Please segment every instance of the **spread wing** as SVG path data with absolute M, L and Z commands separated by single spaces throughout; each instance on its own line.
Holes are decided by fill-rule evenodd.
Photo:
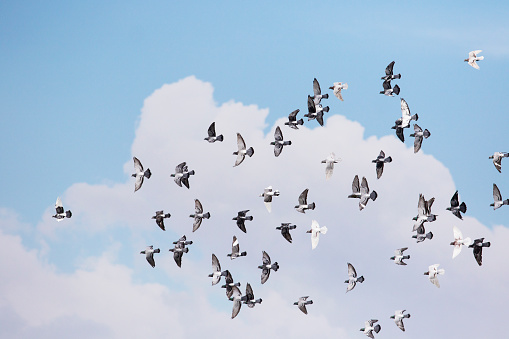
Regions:
M 277 158 L 281 153 L 283 148 L 283 145 L 278 143 L 277 142 L 274 146 L 274 154 Z
M 201 202 L 197 199 L 195 199 L 195 213 L 203 213 L 203 208 Z
M 196 217 L 194 218 L 193 227 L 193 232 L 195 232 L 200 227 L 202 222 L 202 218 L 198 217 Z
M 384 90 L 388 90 L 392 88 L 390 82 L 391 81 L 387 81 L 387 80 L 383 82 L 383 86 Z
M 298 109 L 296 110 L 295 110 L 288 115 L 289 121 L 296 121 L 296 117 L 300 110 Z
M 363 177 L 362 180 L 360 188 L 360 192 L 362 195 L 366 195 L 369 194 L 369 187 L 367 181 L 365 177 Z
M 300 195 L 298 199 L 300 205 L 307 205 L 307 199 L 308 189 L 305 189 Z
M 269 265 L 271 264 L 271 260 L 268 254 L 264 251 L 262 253 L 262 261 L 264 265 Z
M 237 141 L 238 151 L 245 150 L 246 150 L 246 145 L 244 140 L 240 133 L 237 133 Z
M 136 173 L 143 172 L 143 167 L 140 161 L 135 157 L 133 157 L 134 163 L 134 168 Z
M 215 127 L 215 122 L 214 122 L 209 126 L 208 131 L 208 136 L 210 137 L 214 137 L 216 136 Z
M 261 284 L 264 284 L 268 279 L 270 275 L 270 269 L 264 268 L 263 270 L 262 268 L 261 279 Z
M 308 113 L 316 113 L 316 107 L 314 102 L 308 94 L 308 99 L 307 103 L 308 107 Z
M 348 263 L 347 262 L 348 268 L 348 273 L 349 277 L 356 278 L 357 276 L 356 270 L 355 269 L 352 264 Z
M 144 175 L 136 175 L 135 182 L 135 192 L 140 189 L 143 183 L 144 179 Z
M 381 161 L 376 163 L 376 167 L 377 179 L 378 179 L 382 176 L 384 167 L 384 162 Z
M 313 83 L 313 89 L 314 95 L 315 97 L 321 95 L 321 89 L 319 83 L 316 78 L 314 78 Z
M 352 185 L 352 192 L 355 193 L 360 193 L 360 188 L 358 175 L 356 175 L 353 180 Z
M 283 136 L 281 130 L 279 126 L 277 126 L 275 130 L 274 137 L 276 141 L 283 141 Z
M 458 207 L 459 205 L 458 195 L 458 191 L 456 191 L 451 199 L 450 203 L 451 205 L 451 207 Z
M 155 267 L 155 262 L 153 256 L 153 252 L 150 252 L 146 254 L 146 258 L 149 263 L 152 267 Z
M 186 162 L 181 162 L 183 163 L 178 164 L 175 169 L 175 173 L 183 173 L 184 171 L 185 165 L 186 167 Z
M 233 236 L 232 247 L 232 253 L 239 253 L 240 249 L 239 243 L 237 237 L 235 236 Z
M 386 75 L 392 75 L 393 73 L 393 69 L 395 62 L 396 61 L 392 61 L 386 68 L 385 71 Z
M 248 283 L 247 282 L 246 288 L 246 292 L 247 300 L 251 300 L 254 299 L 254 295 L 251 285 Z
M 321 111 L 317 114 L 316 119 L 317 121 L 322 127 L 324 123 L 323 118 L 323 111 Z
M 402 97 L 401 100 L 401 105 L 402 117 L 406 117 L 405 116 L 409 118 L 411 117 L 411 115 L 409 107 L 405 100 Z
M 422 143 L 423 139 L 423 137 L 421 136 L 415 136 L 414 141 L 414 153 L 417 153 L 421 148 Z
M 341 86 L 341 82 L 339 86 L 334 86 L 334 91 L 333 89 L 334 94 L 339 100 L 344 101 L 341 93 L 342 88 Z
M 493 184 L 493 195 L 494 201 L 502 201 L 502 197 L 500 192 L 496 184 Z
M 214 255 L 216 254 L 212 254 L 212 268 L 213 272 L 221 272 L 221 267 L 218 258 Z

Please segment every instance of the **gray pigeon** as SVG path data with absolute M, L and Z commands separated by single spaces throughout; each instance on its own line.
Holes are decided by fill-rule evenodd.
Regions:
M 378 324 L 377 323 L 374 327 L 373 325 L 379 320 L 373 319 L 365 321 L 365 327 L 360 329 L 365 335 L 372 339 L 374 339 L 374 337 L 373 332 L 377 333 L 381 330 L 381 326 Z
M 191 218 L 194 218 L 193 228 L 193 232 L 195 232 L 200 226 L 202 222 L 202 219 L 208 219 L 210 218 L 210 214 L 209 212 L 203 213 L 203 208 L 201 202 L 197 199 L 195 199 L 195 214 L 190 215 Z
M 299 203 L 299 205 L 295 206 L 295 208 L 298 212 L 302 213 L 306 213 L 304 212 L 309 209 L 314 210 L 315 208 L 315 204 L 314 202 L 310 204 L 307 203 L 307 199 L 308 189 L 305 189 L 300 195 L 298 199 Z
M 260 304 L 262 303 L 262 299 L 261 298 L 257 299 L 256 300 L 251 286 L 249 283 L 247 283 L 246 288 L 246 294 L 240 299 L 244 302 L 243 303 L 248 305 L 248 307 L 253 308 L 257 303 Z
M 300 297 L 298 301 L 293 303 L 295 304 L 293 305 L 297 305 L 300 310 L 305 314 L 308 315 L 306 305 L 313 304 L 313 301 L 311 300 L 306 300 L 310 297 L 308 296 L 303 296 L 305 297 Z
M 170 213 L 164 214 L 163 210 L 154 212 L 157 214 L 151 218 L 156 220 L 156 224 L 164 231 L 165 231 L 164 220 L 164 218 L 170 218 L 171 216 L 171 214 Z
M 279 126 L 277 126 L 274 135 L 275 141 L 271 142 L 270 145 L 274 145 L 274 154 L 277 158 L 281 153 L 283 148 L 283 146 L 292 145 L 291 141 L 284 141 L 283 139 L 283 135 Z
M 273 264 L 271 264 L 271 260 L 268 254 L 264 251 L 262 251 L 262 260 L 263 264 L 257 267 L 262 270 L 261 277 L 261 284 L 264 284 L 268 279 L 269 278 L 271 269 L 275 271 L 279 270 L 279 266 L 277 262 Z
M 405 318 L 410 318 L 410 314 L 402 314 L 407 310 L 396 310 L 394 315 L 389 318 L 394 319 L 395 323 L 398 327 L 400 329 L 404 332 L 405 330 L 403 322 L 404 317 Z
M 55 206 L 56 214 L 51 217 L 58 219 L 57 220 L 58 222 L 62 221 L 65 218 L 71 218 L 72 214 L 70 210 L 66 211 L 64 211 L 63 205 L 61 200 L 59 196 L 56 201 Z
M 177 165 L 175 169 L 175 173 L 170 175 L 170 176 L 175 178 L 174 179 L 175 183 L 180 187 L 182 187 L 182 184 L 189 189 L 189 183 L 188 179 L 190 175 L 194 175 L 195 171 L 194 170 L 188 171 L 188 166 L 187 168 L 186 162 L 183 162 L 178 165 Z
M 133 157 L 134 163 L 135 174 L 132 174 L 132 177 L 135 177 L 135 192 L 140 189 L 143 183 L 144 178 L 145 176 L 148 180 L 151 176 L 151 172 L 148 168 L 145 172 L 140 161 L 135 157 Z
M 245 225 L 245 220 L 251 221 L 253 220 L 253 216 L 248 216 L 246 215 L 249 210 L 242 210 L 244 211 L 239 211 L 237 217 L 235 217 L 231 220 L 236 220 L 237 225 L 244 233 L 248 233 L 247 232 Z
M 433 237 L 433 233 L 431 232 L 426 233 L 425 231 L 424 224 L 421 224 L 416 230 L 416 235 L 413 235 L 412 238 L 416 239 L 416 242 L 419 243 L 427 239 L 431 240 Z
M 401 141 L 404 142 L 404 137 L 403 130 L 404 128 L 408 128 L 410 125 L 410 121 L 413 120 L 417 121 L 418 119 L 418 114 L 411 115 L 409 107 L 405 100 L 401 97 L 401 107 L 402 117 L 395 121 L 395 126 L 391 127 L 392 129 L 396 129 L 396 134 Z
M 485 247 L 490 247 L 491 243 L 489 242 L 484 242 L 484 238 L 479 238 L 481 239 L 475 239 L 472 244 L 471 244 L 467 247 L 472 248 L 473 248 L 473 253 L 476 260 L 479 266 L 482 266 L 482 248 Z
M 226 270 L 225 279 L 225 285 L 222 285 L 221 288 L 225 288 L 226 290 L 226 296 L 229 298 L 231 298 L 233 293 L 233 288 L 241 285 L 240 282 L 234 283 L 234 281 L 231 274 L 228 270 Z
M 496 184 L 493 184 L 493 193 L 494 203 L 489 205 L 493 207 L 494 211 L 504 205 L 509 205 L 509 199 L 503 200 L 500 192 Z
M 403 247 L 405 248 L 402 248 L 395 250 L 395 256 L 394 256 L 389 259 L 394 260 L 395 264 L 400 265 L 408 265 L 404 262 L 402 261 L 405 259 L 410 259 L 410 255 L 403 255 L 403 252 L 409 248 L 407 247 Z
M 352 185 L 352 189 L 353 193 L 347 197 L 352 198 L 360 198 L 359 205 L 359 210 L 363 210 L 367 204 L 370 199 L 375 201 L 377 197 L 377 192 L 375 191 L 370 192 L 369 187 L 367 181 L 365 177 L 363 177 L 359 188 L 359 180 L 357 174 L 354 178 Z
M 348 263 L 347 262 L 348 269 L 348 273 L 349 279 L 344 282 L 348 284 L 346 292 L 350 291 L 355 287 L 357 282 L 361 283 L 365 280 L 363 276 L 357 277 L 357 274 L 355 269 L 352 264 Z
M 296 117 L 300 110 L 299 109 L 292 111 L 288 116 L 288 122 L 283 123 L 293 129 L 298 129 L 298 125 L 302 125 L 304 124 L 304 120 L 302 118 L 298 120 L 297 119 Z
M 292 225 L 289 223 L 281 223 L 281 226 L 277 227 L 276 228 L 276 229 L 281 231 L 282 236 L 289 242 L 292 243 L 292 238 L 290 232 L 290 230 L 292 230 L 296 228 L 297 227 L 296 225 Z
M 399 95 L 400 91 L 400 89 L 398 85 L 395 85 L 393 89 L 391 86 L 390 81 L 387 81 L 387 80 L 383 82 L 383 86 L 384 90 L 379 92 L 381 93 L 379 94 L 385 94 L 383 95 L 390 96 Z
M 242 256 L 246 256 L 247 254 L 247 252 L 240 252 L 240 246 L 237 238 L 234 234 L 232 244 L 232 252 L 229 254 L 226 255 L 232 260 Z
M 411 136 L 409 137 L 414 137 L 414 153 L 417 153 L 421 148 L 423 137 L 427 139 L 431 134 L 430 133 L 426 128 L 424 131 L 416 124 L 414 124 L 414 133 L 409 135 Z
M 508 157 L 509 157 L 509 153 L 505 152 L 495 152 L 493 155 L 489 156 L 489 159 L 493 159 L 493 163 L 496 169 L 501 173 L 501 162 L 503 158 Z
M 208 129 L 208 137 L 203 140 L 207 140 L 210 143 L 215 143 L 213 142 L 218 141 L 222 142 L 223 140 L 223 135 L 216 136 L 215 126 L 215 122 L 212 122 Z
M 185 246 L 194 243 L 191 241 L 187 241 L 186 236 L 184 235 L 177 241 L 172 243 L 175 245 L 173 249 L 169 249 L 170 252 L 173 252 L 173 257 L 175 262 L 180 269 L 181 265 L 182 257 L 184 253 L 188 253 L 189 249 L 189 248 Z
M 445 209 L 451 211 L 454 215 L 460 219 L 462 219 L 462 217 L 461 213 L 465 213 L 467 209 L 465 202 L 461 202 L 463 203 L 459 204 L 458 194 L 458 191 L 456 191 L 450 201 L 451 207 L 448 207 Z
M 436 220 L 436 215 L 432 214 L 431 212 L 431 208 L 435 199 L 434 197 L 433 197 L 427 201 L 425 199 L 423 195 L 419 193 L 418 210 L 418 215 L 415 217 L 411 219 L 416 221 L 415 222 L 412 231 L 416 231 L 418 227 L 424 223 L 425 222 L 432 222 Z
M 241 308 L 242 302 L 241 303 L 242 295 L 240 291 L 237 286 L 233 286 L 231 291 L 232 291 L 231 295 L 229 298 L 229 300 L 233 301 L 232 315 L 231 318 L 235 318 L 238 314 Z
M 321 104 L 316 104 L 310 96 L 308 96 L 308 114 L 305 114 L 304 117 L 308 117 L 308 121 L 315 119 L 316 119 L 318 123 L 319 123 L 322 127 L 324 123 L 323 119 L 324 113 L 329 111 L 329 107 L 328 106 L 324 107 L 323 108 Z
M 221 267 L 218 258 L 214 255 L 216 254 L 212 254 L 212 267 L 213 273 L 209 274 L 208 277 L 212 277 L 212 285 L 216 285 L 220 280 L 221 276 L 225 276 L 227 275 L 227 271 L 221 271 Z
M 328 94 L 323 94 L 322 96 L 321 89 L 319 83 L 316 78 L 314 78 L 313 83 L 313 90 L 314 96 L 311 97 L 316 105 L 320 104 L 322 98 L 323 99 L 328 99 Z
M 241 164 L 244 160 L 246 155 L 250 157 L 252 157 L 254 153 L 254 151 L 253 147 L 246 149 L 246 145 L 244 140 L 240 133 L 237 133 L 237 141 L 238 151 L 234 152 L 233 151 L 233 155 L 237 155 L 236 161 L 234 165 L 234 167 L 235 167 Z
M 398 74 L 394 75 L 393 73 L 393 69 L 395 62 L 396 61 L 393 61 L 386 67 L 385 71 L 386 75 L 383 77 L 381 77 L 381 80 L 388 81 L 394 80 L 395 79 L 399 79 L 401 78 L 401 74 Z
M 388 163 L 392 162 L 392 158 L 390 156 L 386 158 L 384 153 L 382 149 L 380 152 L 380 153 L 375 160 L 371 160 L 373 161 L 371 162 L 376 164 L 376 168 L 377 178 L 378 179 L 382 176 L 385 162 L 386 163 Z
M 155 262 L 153 256 L 154 253 L 160 253 L 160 249 L 154 249 L 152 245 L 146 247 L 146 250 L 140 252 L 140 254 L 144 254 L 146 255 L 146 259 L 150 265 L 154 268 L 155 266 Z

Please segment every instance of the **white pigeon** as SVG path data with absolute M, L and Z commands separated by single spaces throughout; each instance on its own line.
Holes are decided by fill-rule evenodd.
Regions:
M 62 221 L 65 218 L 71 218 L 72 214 L 72 213 L 70 210 L 66 211 L 64 211 L 63 205 L 61 200 L 59 196 L 56 201 L 55 206 L 56 214 L 51 217 L 58 219 L 57 220 L 58 222 Z
M 378 324 L 377 323 L 374 327 L 373 325 L 379 320 L 373 319 L 365 321 L 365 327 L 360 329 L 365 335 L 372 339 L 374 339 L 373 330 L 376 334 L 377 333 L 381 330 L 381 326 Z
M 342 96 L 341 91 L 343 89 L 348 89 L 348 84 L 346 83 L 338 82 L 334 82 L 333 86 L 328 88 L 332 90 L 333 90 L 334 94 L 339 100 L 344 101 Z
M 449 244 L 454 246 L 452 258 L 454 259 L 461 251 L 462 246 L 469 246 L 472 242 L 470 238 L 469 237 L 465 238 L 463 238 L 461 231 L 455 226 L 453 226 L 454 239 L 455 240 Z
M 160 249 L 154 249 L 152 245 L 148 246 L 147 246 L 145 250 L 140 252 L 140 254 L 144 254 L 146 255 L 146 259 L 150 265 L 154 268 L 155 266 L 155 262 L 153 256 L 154 253 L 160 253 Z
M 493 159 L 493 163 L 496 169 L 501 173 L 501 164 L 502 158 L 509 157 L 509 153 L 505 152 L 495 152 L 493 155 L 489 156 L 489 159 Z
M 259 196 L 264 198 L 264 203 L 269 213 L 271 212 L 271 207 L 272 197 L 275 196 L 279 196 L 280 194 L 281 193 L 277 190 L 273 190 L 272 186 L 268 186 L 270 187 L 265 188 L 263 194 L 262 192 Z
M 240 133 L 237 133 L 237 141 L 238 151 L 234 152 L 233 151 L 233 155 L 237 155 L 236 161 L 234 167 L 238 166 L 239 165 L 243 162 L 246 155 L 250 156 L 251 158 L 254 153 L 254 151 L 253 147 L 246 149 L 246 145 L 244 140 Z
M 326 175 L 326 180 L 329 180 L 333 173 L 334 165 L 334 164 L 339 162 L 341 159 L 335 157 L 335 153 L 333 151 L 326 159 L 321 161 L 321 163 L 325 163 L 326 165 L 325 173 Z
M 484 56 L 479 56 L 477 55 L 483 51 L 481 50 L 477 50 L 469 52 L 469 55 L 467 59 L 464 59 L 465 62 L 468 62 L 469 65 L 477 69 L 481 69 L 480 68 L 476 62 L 484 59 Z
M 394 319 L 395 322 L 399 329 L 400 329 L 404 332 L 405 330 L 403 322 L 403 318 L 410 318 L 410 314 L 402 314 L 407 310 L 396 310 L 394 315 L 389 318 Z
M 307 233 L 311 233 L 311 237 L 312 249 L 316 248 L 319 242 L 319 235 L 320 233 L 325 234 L 327 233 L 327 227 L 325 226 L 320 227 L 317 221 L 316 220 L 312 220 L 312 222 L 311 229 L 306 232 Z
M 443 275 L 445 274 L 445 270 L 443 269 L 438 269 L 438 266 L 441 264 L 436 264 L 429 266 L 428 272 L 424 272 L 424 275 L 428 275 L 429 277 L 430 282 L 434 284 L 437 288 L 441 288 L 440 287 L 438 279 L 438 275 Z
M 405 248 L 402 248 L 395 250 L 395 255 L 389 259 L 394 260 L 395 264 L 400 265 L 408 265 L 402 260 L 406 259 L 410 259 L 410 255 L 403 255 L 403 252 L 409 248 L 407 247 L 403 247 Z

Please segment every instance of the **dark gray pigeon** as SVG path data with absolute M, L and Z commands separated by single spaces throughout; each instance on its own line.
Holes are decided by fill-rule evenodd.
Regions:
M 462 217 L 461 213 L 465 213 L 467 209 L 465 202 L 461 202 L 463 203 L 459 204 L 458 194 L 458 191 L 456 191 L 450 201 L 451 207 L 445 209 L 451 211 L 454 215 L 460 219 L 462 219 Z
M 328 94 L 323 94 L 322 96 L 321 89 L 319 83 L 316 78 L 314 78 L 313 83 L 313 90 L 314 96 L 311 97 L 316 105 L 320 104 L 322 98 L 323 99 L 328 99 Z
M 289 223 L 281 223 L 281 226 L 277 227 L 276 228 L 276 229 L 281 231 L 282 236 L 289 242 L 292 243 L 292 238 L 290 232 L 290 230 L 292 230 L 296 228 L 297 227 L 296 225 L 292 225 Z
M 475 239 L 471 245 L 469 245 L 469 248 L 473 248 L 473 253 L 476 260 L 479 266 L 482 266 L 482 248 L 485 247 L 490 247 L 490 242 L 484 242 L 484 238 L 479 238 L 481 239 Z
M 242 302 L 243 300 L 243 303 L 248 305 L 248 307 L 253 308 L 257 303 L 260 304 L 262 303 L 262 299 L 261 298 L 257 299 L 256 300 L 251 286 L 249 283 L 247 283 L 246 288 L 246 293 L 241 299 Z
M 433 233 L 431 232 L 426 233 L 425 231 L 424 224 L 421 224 L 416 230 L 417 234 L 412 236 L 412 238 L 415 238 L 417 243 L 419 243 L 427 239 L 431 240 L 433 237 Z
M 246 256 L 247 254 L 247 252 L 240 252 L 240 247 L 239 242 L 236 236 L 234 234 L 232 244 L 232 252 L 226 255 L 232 260 L 242 256 Z
M 160 253 L 160 249 L 154 249 L 152 245 L 146 247 L 146 250 L 140 252 L 140 254 L 145 254 L 147 262 L 154 268 L 155 266 L 155 262 L 153 256 L 154 253 Z
M 401 74 L 398 74 L 394 75 L 393 70 L 393 66 L 394 68 L 395 61 L 393 61 L 386 67 L 385 71 L 386 75 L 383 77 L 381 77 L 381 80 L 388 81 L 394 80 L 395 79 L 399 79 L 401 78 Z
M 323 119 L 324 113 L 329 111 L 329 107 L 328 106 L 324 107 L 323 108 L 321 104 L 316 104 L 310 96 L 308 96 L 308 114 L 305 114 L 304 117 L 308 117 L 308 121 L 315 119 L 316 119 L 318 123 L 319 123 L 322 127 L 324 123 Z
M 399 95 L 400 91 L 400 89 L 398 85 L 395 85 L 393 89 L 391 86 L 390 81 L 387 81 L 387 80 L 383 82 L 383 86 L 384 90 L 379 92 L 381 93 L 379 94 L 385 94 L 383 95 L 390 96 Z
M 414 153 L 417 153 L 421 148 L 423 137 L 427 139 L 431 134 L 430 133 L 426 128 L 424 131 L 416 124 L 414 124 L 414 133 L 409 135 L 411 136 L 409 137 L 414 137 Z
M 183 253 L 188 253 L 189 249 L 187 246 L 193 243 L 192 241 L 187 241 L 186 237 L 184 234 L 180 239 L 172 243 L 175 245 L 173 249 L 169 249 L 170 252 L 173 252 L 173 257 L 178 267 L 181 267 L 181 264 Z
M 175 183 L 180 187 L 182 187 L 182 184 L 189 189 L 189 183 L 188 179 L 190 175 L 194 175 L 195 171 L 193 170 L 189 171 L 185 161 L 183 162 L 178 165 L 177 165 L 175 169 L 175 173 L 170 175 L 170 176 L 175 178 L 174 179 Z
M 248 216 L 246 215 L 249 210 L 242 210 L 244 211 L 239 211 L 237 217 L 235 217 L 231 220 L 236 220 L 237 225 L 244 233 L 248 233 L 247 232 L 245 225 L 245 220 L 251 221 L 253 220 L 253 216 Z
M 375 201 L 377 197 L 377 192 L 375 191 L 370 192 L 369 187 L 367 181 L 365 177 L 363 177 L 359 188 L 358 185 L 358 176 L 355 176 L 352 186 L 353 193 L 347 197 L 352 198 L 360 198 L 359 205 L 359 210 L 363 210 L 367 204 L 370 199 Z
M 264 284 L 268 279 L 269 278 L 271 269 L 275 271 L 279 270 L 279 266 L 277 262 L 273 264 L 271 264 L 271 260 L 268 254 L 264 251 L 262 251 L 262 260 L 263 264 L 257 267 L 262 270 L 261 279 L 261 283 Z
M 223 140 L 223 135 L 216 136 L 215 127 L 215 122 L 214 122 L 209 126 L 208 131 L 208 137 L 203 140 L 207 140 L 210 143 L 215 143 L 213 142 L 218 141 L 222 142 Z
M 72 214 L 70 210 L 66 211 L 64 211 L 63 205 L 61 200 L 59 196 L 56 201 L 55 206 L 56 214 L 51 217 L 58 219 L 57 220 L 58 222 L 62 221 L 65 218 L 71 218 Z
M 274 135 L 275 141 L 271 142 L 270 145 L 274 145 L 274 154 L 277 158 L 281 153 L 283 148 L 283 146 L 291 145 L 291 141 L 284 141 L 283 139 L 283 135 L 279 126 L 277 126 Z
M 145 172 L 140 161 L 135 157 L 133 157 L 134 163 L 135 174 L 132 174 L 132 177 L 135 177 L 135 192 L 140 189 L 143 183 L 144 178 L 145 176 L 148 180 L 151 176 L 151 172 L 148 168 Z
M 171 216 L 171 214 L 170 213 L 164 214 L 163 210 L 154 212 L 157 214 L 151 218 L 156 220 L 156 224 L 164 231 L 165 231 L 164 220 L 164 218 L 170 218 Z
M 203 208 L 201 202 L 197 199 L 195 199 L 195 214 L 190 215 L 191 218 L 194 218 L 193 228 L 193 232 L 194 232 L 199 228 L 201 224 L 203 219 L 208 219 L 210 218 L 210 214 L 209 212 L 203 213 Z
M 380 152 L 380 153 L 375 160 L 372 160 L 372 162 L 376 164 L 376 168 L 377 178 L 378 179 L 382 176 L 385 162 L 386 163 L 388 163 L 392 162 L 392 158 L 390 156 L 386 158 L 384 153 L 382 149 Z
M 234 283 L 234 281 L 231 274 L 228 270 L 226 270 L 225 281 L 225 285 L 222 285 L 221 288 L 225 288 L 226 290 L 226 296 L 229 298 L 231 298 L 233 293 L 233 289 L 234 287 L 238 287 L 241 285 L 240 282 Z
M 314 202 L 310 204 L 307 203 L 307 199 L 308 189 L 305 189 L 300 195 L 298 199 L 299 203 L 299 205 L 295 206 L 295 208 L 298 212 L 303 213 L 305 213 L 305 210 L 312 209 L 310 210 L 314 210 L 315 208 L 315 204 Z
M 298 129 L 298 125 L 302 125 L 304 124 L 304 120 L 302 118 L 298 120 L 297 119 L 297 114 L 301 111 L 299 109 L 292 111 L 288 116 L 288 120 L 290 121 L 283 123 L 293 129 Z
M 233 301 L 232 315 L 231 318 L 235 318 L 238 314 L 241 308 L 242 302 L 241 303 L 242 295 L 240 291 L 237 286 L 233 286 L 231 290 L 231 295 L 229 298 L 230 301 Z

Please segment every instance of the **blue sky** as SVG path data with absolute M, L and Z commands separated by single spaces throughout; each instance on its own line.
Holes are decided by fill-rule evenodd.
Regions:
M 499 1 L 484 2 L 462 1 L 412 4 L 393 1 L 373 2 L 367 5 L 329 1 L 311 3 L 296 1 L 239 3 L 235 2 L 89 2 L 83 3 L 51 2 L 0 3 L 0 90 L 2 125 L 0 148 L 4 166 L 0 204 L 3 215 L 4 232 L 18 236 L 29 248 L 34 248 L 59 272 L 72 274 L 92 257 L 104 257 L 105 248 L 113 247 L 110 262 L 137 271 L 147 268 L 137 255 L 145 245 L 139 239 L 156 242 L 159 234 L 145 233 L 151 223 L 137 230 L 134 225 L 144 219 L 110 218 L 101 226 L 90 226 L 91 230 L 75 229 L 78 224 L 88 229 L 88 221 L 98 222 L 96 210 L 73 206 L 76 216 L 75 226 L 51 229 L 48 217 L 57 196 L 80 196 L 76 192 L 105 186 L 113 190 L 130 184 L 131 159 L 138 149 L 148 159 L 151 151 L 135 145 L 145 144 L 146 136 L 141 109 L 163 84 L 174 84 L 193 75 L 199 89 L 204 81 L 213 87 L 212 106 L 204 103 L 206 90 L 186 94 L 190 101 L 159 104 L 167 111 L 158 111 L 169 133 L 192 112 L 233 102 L 260 118 L 254 119 L 254 140 L 269 139 L 277 121 L 295 109 L 306 110 L 306 96 L 312 92 L 312 80 L 316 77 L 324 90 L 336 81 L 348 82 L 350 88 L 344 92 L 344 103 L 331 96 L 329 117 L 340 115 L 362 126 L 365 140 L 375 135 L 376 140 L 407 154 L 385 136 L 393 136 L 392 124 L 400 115 L 400 100 L 379 95 L 384 68 L 395 59 L 395 72 L 403 74 L 398 83 L 412 113 L 419 113 L 419 126 L 430 129 L 432 136 L 424 142 L 421 152 L 433 158 L 419 157 L 414 169 L 394 178 L 386 193 L 426 191 L 425 195 L 435 195 L 431 183 L 413 187 L 439 172 L 446 188 L 438 206 L 446 206 L 456 188 L 468 207 L 467 215 L 491 230 L 507 221 L 508 210 L 491 210 L 492 184 L 497 183 L 504 198 L 509 196 L 505 167 L 500 175 L 487 157 L 495 151 L 508 151 L 505 88 L 509 74 L 509 4 Z M 179 150 L 168 149 L 168 159 L 160 162 L 166 177 L 181 158 L 194 158 L 192 148 Z M 324 142 L 337 143 L 329 147 L 313 142 L 317 157 L 325 157 L 333 146 L 343 150 L 349 141 L 333 133 Z M 463 62 L 469 51 L 482 48 L 485 58 L 477 71 Z M 198 247 L 190 256 L 197 264 L 208 260 L 209 248 Z M 153 278 L 133 274 L 136 283 L 165 281 L 165 273 L 156 272 Z M 170 140 L 169 148 L 190 136 L 160 135 Z M 182 194 L 192 201 L 196 196 L 171 185 L 171 195 Z M 150 214 L 154 208 L 147 194 L 140 202 Z M 213 116 L 205 121 L 191 120 L 205 132 Z M 356 161 L 375 158 L 378 152 L 357 155 Z M 267 184 L 248 190 L 256 197 Z M 352 178 L 344 176 L 340 187 L 349 187 Z M 207 181 L 197 175 L 197 185 L 206 186 Z M 177 228 L 167 231 L 178 237 L 183 229 Z M 94 245 L 76 245 L 84 238 Z M 349 206 L 347 201 L 338 206 L 341 212 Z M 417 206 L 417 196 L 412 195 L 411 206 Z M 223 242 L 228 247 L 232 235 L 228 235 Z M 298 138 L 296 134 L 283 128 L 284 133 Z M 222 149 L 230 154 L 226 139 Z M 312 122 L 305 125 L 313 130 L 316 124 Z M 63 260 L 60 254 L 73 252 Z M 404 146 L 411 148 L 409 137 Z M 181 282 L 173 281 L 176 290 Z M 192 129 L 186 125 L 181 133 Z

